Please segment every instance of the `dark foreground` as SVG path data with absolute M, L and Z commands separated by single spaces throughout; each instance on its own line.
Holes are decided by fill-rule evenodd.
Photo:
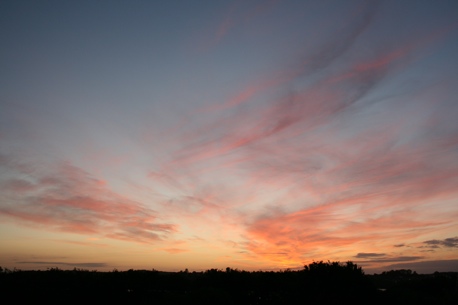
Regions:
M 408 270 L 391 271 L 376 275 L 365 275 L 361 268 L 350 262 L 343 264 L 336 262 L 316 262 L 299 271 L 261 272 L 250 272 L 231 269 L 221 270 L 212 269 L 204 272 L 190 272 L 184 271 L 175 273 L 155 271 L 139 270 L 101 272 L 76 269 L 66 271 L 55 268 L 43 271 L 0 270 L 0 294 L 2 299 L 17 304 L 138 304 L 454 304 L 458 304 L 458 273 L 437 273 L 426 275 L 419 275 Z

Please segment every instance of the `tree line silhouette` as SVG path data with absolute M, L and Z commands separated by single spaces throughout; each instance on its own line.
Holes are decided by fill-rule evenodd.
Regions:
M 224 270 L 212 269 L 200 272 L 190 272 L 186 270 L 178 272 L 163 272 L 155 270 L 137 270 L 102 272 L 79 269 L 67 270 L 52 268 L 45 271 L 29 271 L 0 269 L 0 290 L 2 299 L 11 300 L 18 304 L 40 303 L 57 304 L 101 304 L 254 304 L 414 304 L 458 304 L 458 273 L 454 272 L 420 275 L 410 270 L 396 270 L 373 275 L 365 275 L 362 268 L 351 262 L 320 262 L 311 263 L 300 270 L 266 271 L 247 271 L 229 268 Z

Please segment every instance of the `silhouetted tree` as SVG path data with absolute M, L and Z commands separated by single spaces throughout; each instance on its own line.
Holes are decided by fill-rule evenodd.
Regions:
M 419 275 L 414 272 L 403 270 L 391 271 L 378 275 L 365 275 L 362 268 L 351 262 L 344 263 L 318 261 L 305 266 L 302 270 L 268 271 L 259 271 L 249 272 L 228 267 L 224 270 L 212 269 L 202 272 L 162 272 L 155 270 L 137 270 L 102 272 L 93 272 L 76 268 L 72 270 L 62 270 L 58 268 L 51 268 L 45 271 L 23 271 L 0 268 L 0 294 L 6 299 L 14 298 L 16 303 L 45 302 L 49 304 L 75 304 L 123 303 L 134 304 L 242 304 L 370 304 L 458 304 L 457 273 L 437 273 L 429 275 Z

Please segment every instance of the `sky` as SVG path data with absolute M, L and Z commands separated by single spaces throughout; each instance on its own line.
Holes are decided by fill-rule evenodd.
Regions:
M 0 267 L 13 269 L 79 268 L 102 271 L 136 269 L 152 269 L 168 271 L 236 268 L 246 270 L 278 270 L 300 268 L 314 261 L 352 261 L 368 272 L 407 268 L 423 273 L 458 270 L 458 2 L 454 0 L 326 1 L 7 1 L 0 1 Z

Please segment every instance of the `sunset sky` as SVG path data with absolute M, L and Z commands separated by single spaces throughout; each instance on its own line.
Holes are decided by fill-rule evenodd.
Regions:
M 353 261 L 369 272 L 406 268 L 425 273 L 437 271 L 458 271 L 458 0 L 329 1 L 182 1 L 0 1 L 0 267 L 24 269 L 79 268 L 102 271 L 152 268 L 165 271 L 198 270 L 229 267 L 247 270 L 274 270 L 301 267 L 314 261 Z

